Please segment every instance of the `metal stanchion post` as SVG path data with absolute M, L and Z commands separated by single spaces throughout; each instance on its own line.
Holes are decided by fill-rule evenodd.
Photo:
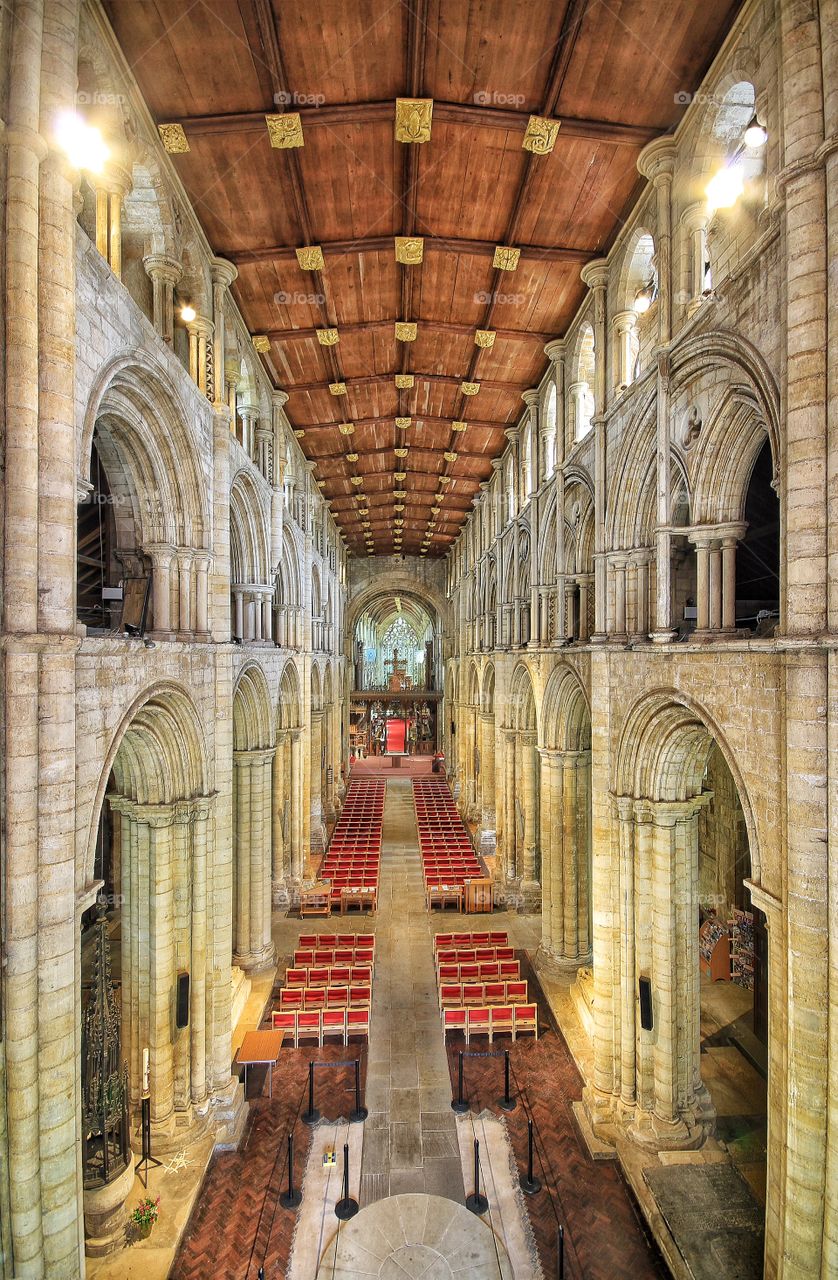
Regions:
M 289 1209 L 299 1207 L 302 1198 L 301 1192 L 294 1187 L 293 1178 L 293 1135 L 290 1130 L 287 1137 L 288 1154 L 288 1186 L 287 1191 L 280 1194 L 279 1201 L 283 1208 Z
M 497 1105 L 506 1112 L 511 1112 L 515 1110 L 517 1105 L 517 1099 L 510 1098 L 510 1059 L 508 1050 L 504 1050 L 504 1095 Z
M 528 1119 L 528 1164 L 526 1177 L 521 1178 L 521 1186 L 524 1192 L 529 1195 L 535 1194 L 541 1190 L 541 1183 L 539 1179 L 534 1177 L 533 1166 L 533 1124 L 532 1119 Z
M 314 1108 L 314 1061 L 309 1063 L 308 1110 L 304 1112 L 301 1118 L 305 1124 L 311 1126 L 315 1124 L 320 1117 L 320 1113 Z
M 562 1225 L 559 1225 L 558 1232 L 558 1280 L 564 1280 L 564 1229 Z
M 466 1198 L 466 1207 L 475 1214 L 482 1214 L 486 1212 L 489 1206 L 487 1197 L 480 1192 L 479 1181 L 479 1141 L 475 1138 L 474 1143 L 474 1193 Z
M 451 1106 L 454 1111 L 459 1114 L 465 1114 L 469 1109 L 469 1103 L 463 1099 L 463 1051 L 459 1051 L 458 1068 L 458 1095 L 456 1099 L 452 1100 Z
M 349 1196 L 349 1144 L 344 1144 L 343 1197 L 336 1203 L 335 1212 L 338 1219 L 342 1221 L 348 1220 L 357 1214 L 359 1210 L 358 1202 Z
M 349 1118 L 351 1122 L 357 1122 L 365 1120 L 368 1116 L 368 1109 L 361 1104 L 360 1081 L 360 1059 L 355 1059 L 355 1108 Z

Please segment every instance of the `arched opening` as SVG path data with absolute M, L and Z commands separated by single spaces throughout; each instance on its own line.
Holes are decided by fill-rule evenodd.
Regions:
M 359 612 L 354 624 L 352 640 L 354 683 L 350 704 L 350 752 L 356 756 L 391 754 L 431 755 L 437 748 L 439 709 L 441 705 L 441 621 L 437 610 L 426 600 L 409 592 L 384 592 Z
M 570 411 L 571 443 L 582 439 L 590 432 L 595 404 L 594 400 L 595 370 L 594 335 L 591 325 L 585 322 L 580 331 L 578 353 L 574 375 L 568 389 L 570 398 Z
M 780 578 L 780 502 L 773 483 L 773 460 L 770 444 L 767 438 L 755 461 L 746 493 L 744 510 L 745 534 L 738 544 L 736 556 L 736 625 L 751 627 L 757 635 L 772 635 L 779 615 Z
M 94 434 L 90 470 L 90 490 L 85 493 L 78 505 L 77 522 L 77 620 L 87 627 L 88 633 L 113 630 L 120 627 L 123 615 L 124 576 L 123 567 L 117 555 L 118 546 L 113 496 L 98 453 L 96 436 Z
M 128 1090 L 133 1129 L 137 1132 L 144 1085 L 150 1095 L 151 1122 L 159 1150 L 201 1129 L 209 1117 L 210 1093 L 218 1073 L 214 1044 L 207 1031 L 212 1008 L 220 1006 L 222 983 L 229 987 L 228 955 L 220 962 L 213 937 L 216 908 L 209 890 L 214 798 L 206 784 L 205 753 L 197 715 L 183 692 L 167 689 L 149 696 L 130 713 L 106 774 L 93 854 L 95 878 L 103 880 L 112 973 L 120 992 L 122 1058 L 128 1069 Z M 94 908 L 82 917 L 81 962 L 83 988 L 92 981 L 96 929 Z M 183 977 L 189 986 L 186 1018 L 174 1014 Z
M 270 556 L 267 540 L 268 513 L 264 510 L 261 497 L 251 476 L 242 471 L 233 481 L 230 502 L 230 575 L 232 606 L 232 634 L 234 639 L 247 643 L 273 643 L 273 585 L 270 581 L 268 568 Z
M 754 871 L 754 826 L 749 804 L 715 729 L 693 707 L 662 695 L 644 700 L 628 717 L 621 739 L 617 771 L 619 794 L 614 795 L 617 859 L 602 862 L 603 879 L 594 887 L 599 902 L 619 904 L 621 990 L 619 1076 L 612 1079 L 612 1090 L 634 1113 L 629 1132 L 643 1146 L 697 1147 L 714 1129 L 725 1137 L 731 1158 L 764 1202 L 765 1188 L 768 963 L 764 921 L 750 900 L 749 884 Z M 595 993 L 599 964 L 614 962 L 609 943 L 600 938 L 601 953 L 594 956 Z M 641 1005 L 637 995 L 646 982 L 649 1001 Z

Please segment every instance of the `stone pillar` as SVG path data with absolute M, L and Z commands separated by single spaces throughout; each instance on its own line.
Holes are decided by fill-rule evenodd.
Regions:
M 606 305 L 609 268 L 607 259 L 598 259 L 586 264 L 581 273 L 582 281 L 592 290 L 594 311 L 593 324 L 596 375 L 594 393 L 595 413 L 593 423 L 595 434 L 594 480 L 594 516 L 595 600 L 595 632 L 591 639 L 598 642 L 605 638 L 605 607 L 606 585 L 605 538 L 606 463 L 605 444 L 606 376 L 607 328 Z
M 291 780 L 292 784 L 291 803 L 291 868 L 292 882 L 298 887 L 303 875 L 304 847 L 304 823 L 305 800 L 303 792 L 303 779 L 304 775 L 302 743 L 302 729 L 290 730 L 291 752 Z
M 204 317 L 196 316 L 194 320 L 187 323 L 189 338 L 189 373 L 201 392 L 213 400 L 211 344 L 214 327 L 213 322 Z
M 729 633 L 736 629 L 736 549 L 738 540 L 736 536 L 726 535 L 722 538 L 721 545 L 722 609 L 722 628 Z
M 721 631 L 722 617 L 722 562 L 721 547 L 718 540 L 714 539 L 710 544 L 709 559 L 709 575 L 710 629 L 716 632 Z
M 556 889 L 561 895 L 561 884 L 557 882 L 555 823 L 560 820 L 560 798 L 556 793 L 556 775 L 557 753 L 539 748 L 540 764 L 540 832 L 542 900 L 542 934 L 540 950 L 549 962 L 555 953 L 554 923 Z
M 165 255 L 151 254 L 143 257 L 143 265 L 152 283 L 152 317 L 154 328 L 167 344 L 172 345 L 174 330 L 174 290 L 182 276 L 182 266 L 178 261 Z
M 177 554 L 178 579 L 179 621 L 179 630 L 183 638 L 189 638 L 192 631 L 191 592 L 192 552 L 179 550 Z
M 658 312 L 658 343 L 665 347 L 671 339 L 672 322 L 671 311 L 673 290 L 672 271 L 671 227 L 672 214 L 671 207 L 672 180 L 677 157 L 677 147 L 672 137 L 661 137 L 654 140 L 644 148 L 638 160 L 638 168 L 641 175 L 652 181 L 656 195 L 656 219 L 655 258 L 658 280 L 657 308 Z
M 669 407 L 671 378 L 670 358 L 667 352 L 660 351 L 657 357 L 656 440 L 657 502 L 655 630 L 650 634 L 654 643 L 668 643 L 674 639 L 675 633 L 672 627 L 671 570 L 671 536 L 669 529 L 671 514 L 670 476 L 671 464 L 671 432 Z
M 271 847 L 271 779 L 274 753 L 272 749 L 234 751 L 234 851 L 236 871 L 235 880 L 235 919 L 233 963 L 247 972 L 260 970 L 274 964 L 275 952 L 270 929 L 271 879 L 272 856 Z
M 518 838 L 516 804 L 516 781 L 517 767 L 516 734 L 513 729 L 505 732 L 505 747 L 506 767 L 504 781 L 504 839 L 503 854 L 506 866 L 506 879 L 520 879 L 521 873 L 517 855 Z
M 483 854 L 494 855 L 496 846 L 495 791 L 495 722 L 494 715 L 485 713 L 480 715 L 481 790 L 479 835 L 480 849 Z
M 622 390 L 628 387 L 634 380 L 634 365 L 636 357 L 636 336 L 637 314 L 634 310 L 624 310 L 615 314 L 612 321 L 614 328 L 617 357 L 617 378 L 618 388 Z
M 171 604 L 171 583 L 170 570 L 175 557 L 175 549 L 161 544 L 145 548 L 152 561 L 152 612 L 153 634 L 161 639 L 170 638 L 172 633 Z
M 237 267 L 223 258 L 213 257 L 210 262 L 212 284 L 214 341 L 214 377 L 213 396 L 214 406 L 219 409 L 227 403 L 227 389 L 225 383 L 227 369 L 226 354 L 226 307 L 227 291 L 238 275 Z
M 322 711 L 312 711 L 311 716 L 310 747 L 310 799 L 309 808 L 311 819 L 310 852 L 318 854 L 322 852 L 324 835 L 323 814 L 322 779 Z
M 536 744 L 535 733 L 522 731 L 519 736 L 522 770 L 522 805 L 524 813 L 524 834 L 522 852 L 522 892 L 528 907 L 532 904 L 533 910 L 540 895 L 540 884 L 537 866 L 538 848 L 538 797 Z
M 110 161 L 101 175 L 96 178 L 95 193 L 95 229 L 96 245 L 99 252 L 108 263 L 117 279 L 121 277 L 122 255 L 122 231 L 121 226 L 122 204 L 125 196 L 131 189 L 131 173 Z
M 288 732 L 280 732 L 277 736 L 276 750 L 273 765 L 272 810 L 272 862 L 271 899 L 273 907 L 288 907 L 290 900 L 287 883 L 288 861 L 287 855 L 290 844 L 290 834 L 286 826 L 286 777 L 287 757 L 290 747 Z
M 628 560 L 627 556 L 622 555 L 613 557 L 612 562 L 614 572 L 615 594 L 614 628 L 612 638 L 619 641 L 625 641 L 627 637 L 626 576 Z
M 697 615 L 696 632 L 706 632 L 710 626 L 710 546 L 712 539 L 711 534 L 701 533 L 693 533 L 690 538 L 696 548 L 696 587 Z
M 198 552 L 193 559 L 195 570 L 196 592 L 196 607 L 195 626 L 196 638 L 205 640 L 209 638 L 209 573 L 211 562 L 210 556 Z
M 707 257 L 707 235 L 708 215 L 706 201 L 700 201 L 685 210 L 681 218 L 681 225 L 686 233 L 689 267 L 688 278 L 684 292 L 691 294 L 686 313 L 691 317 L 704 301 L 704 285 Z

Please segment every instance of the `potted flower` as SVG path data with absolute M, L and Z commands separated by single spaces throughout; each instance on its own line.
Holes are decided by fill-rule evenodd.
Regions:
M 134 1226 L 137 1238 L 142 1239 L 148 1238 L 152 1227 L 159 1217 L 159 1196 L 155 1199 L 147 1196 L 141 1199 L 130 1215 L 130 1221 Z

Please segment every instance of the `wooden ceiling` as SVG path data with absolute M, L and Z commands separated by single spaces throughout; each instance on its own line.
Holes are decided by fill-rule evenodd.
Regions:
M 351 550 L 383 555 L 399 547 L 406 553 L 444 554 L 459 531 L 522 409 L 521 393 L 538 382 L 546 366 L 543 343 L 564 334 L 582 298 L 581 265 L 608 250 L 638 192 L 637 157 L 644 144 L 674 126 L 730 27 L 739 0 L 332 0 L 106 0 L 106 11 L 157 123 L 180 123 L 190 150 L 172 157 L 215 252 L 239 267 L 234 293 L 252 334 L 269 336 L 268 366 L 290 398 L 285 408 Z M 395 138 L 396 98 L 433 99 L 431 138 L 421 144 Z M 552 153 L 536 155 L 522 146 L 530 114 L 561 122 Z M 299 112 L 303 146 L 272 148 L 265 115 Z M 395 236 L 423 237 L 422 264 L 400 265 L 395 256 Z M 492 267 L 497 245 L 521 249 L 515 271 Z M 323 269 L 302 271 L 295 250 L 320 245 Z M 416 341 L 396 341 L 395 321 L 416 322 Z M 338 328 L 338 345 L 322 346 L 316 330 Z M 491 349 L 474 344 L 477 329 L 495 331 Z M 413 388 L 397 390 L 394 374 L 414 374 Z M 476 396 L 460 392 L 463 380 L 480 384 Z M 328 384 L 345 382 L 346 395 L 333 396 Z

